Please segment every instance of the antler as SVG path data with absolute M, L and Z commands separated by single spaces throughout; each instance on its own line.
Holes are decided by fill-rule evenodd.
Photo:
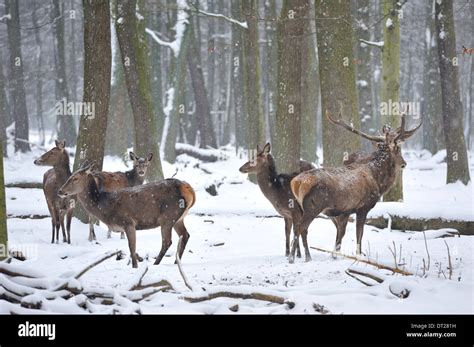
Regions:
M 406 119 L 406 115 L 409 111 L 409 107 L 407 104 L 407 110 L 402 113 L 401 118 L 401 124 L 400 128 L 397 129 L 398 134 L 395 138 L 394 141 L 396 142 L 403 141 L 408 138 L 412 136 L 418 128 L 420 128 L 422 124 L 421 120 L 419 125 L 412 129 L 407 131 L 405 128 Z
M 339 119 L 338 120 L 332 119 L 328 111 L 326 109 L 326 116 L 330 122 L 352 132 L 361 136 L 362 137 L 371 141 L 378 142 L 384 142 L 386 137 L 382 136 L 368 135 L 356 129 L 352 126 L 348 124 L 342 119 L 342 115 L 340 111 L 339 115 Z

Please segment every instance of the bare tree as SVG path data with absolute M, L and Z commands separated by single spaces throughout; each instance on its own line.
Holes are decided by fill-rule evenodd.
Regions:
M 360 123 L 358 111 L 353 48 L 353 36 L 350 11 L 350 3 L 346 1 L 328 1 L 318 0 L 315 4 L 315 10 L 321 92 L 321 99 L 323 114 L 328 111 L 332 114 L 338 114 L 342 107 L 344 117 L 351 120 L 354 127 L 358 128 Z M 343 130 L 331 124 L 323 116 L 323 143 L 324 165 L 329 167 L 342 165 L 343 160 L 347 159 L 350 153 L 360 148 L 360 139 L 354 136 L 348 136 Z
M 470 181 L 470 177 L 465 139 L 463 129 L 464 125 L 458 78 L 458 69 L 456 51 L 456 39 L 453 14 L 453 0 L 435 1 L 435 18 L 438 48 L 439 67 L 441 79 L 442 109 L 444 130 L 447 153 L 447 183 L 452 183 L 459 180 L 465 184 Z
M 4 178 L 3 161 L 3 156 L 0 156 L 0 260 L 6 259 L 6 254 L 8 251 L 7 244 L 8 240 L 7 223 L 6 207 L 5 192 Z M 0 152 L 3 151 L 2 147 L 2 143 L 0 141 Z
M 29 140 L 29 123 L 27 111 L 24 83 L 24 65 L 21 47 L 20 21 L 19 8 L 19 0 L 5 0 L 5 12 L 10 16 L 7 20 L 8 45 L 10 58 L 9 61 L 12 74 L 12 82 L 11 80 L 12 90 L 11 95 L 13 112 L 15 119 L 15 151 L 25 152 L 30 151 Z

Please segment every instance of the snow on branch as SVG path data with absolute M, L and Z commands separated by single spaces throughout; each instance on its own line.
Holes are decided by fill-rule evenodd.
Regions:
M 157 36 L 155 32 L 148 28 L 145 29 L 146 33 L 147 33 L 159 44 L 163 46 L 167 47 L 171 49 L 175 57 L 178 57 L 180 50 L 186 27 L 189 23 L 189 7 L 185 0 L 178 0 L 177 5 L 178 9 L 176 23 L 174 29 L 176 33 L 175 40 L 171 42 L 169 42 L 162 40 Z
M 225 20 L 233 24 L 235 24 L 245 29 L 249 29 L 248 28 L 247 22 L 241 22 L 237 20 L 222 14 L 214 13 L 207 12 L 200 9 L 195 6 L 193 6 L 194 10 L 195 11 L 200 14 L 202 14 L 209 17 L 220 18 Z
M 373 41 L 368 41 L 363 39 L 359 39 L 359 41 L 363 44 L 377 47 L 379 48 L 383 48 L 384 46 L 384 41 L 375 42 Z

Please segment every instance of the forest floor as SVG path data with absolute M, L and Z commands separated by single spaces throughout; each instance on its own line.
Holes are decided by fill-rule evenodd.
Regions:
M 173 244 L 160 266 L 151 265 L 161 246 L 161 234 L 158 229 L 137 231 L 137 252 L 144 259 L 136 270 L 130 266 L 127 241 L 114 234 L 108 240 L 105 226 L 96 227 L 97 242 L 88 242 L 88 226 L 74 219 L 71 232 L 72 244 L 51 244 L 51 218 L 32 219 L 27 217 L 49 215 L 41 189 L 6 188 L 10 249 L 22 251 L 27 257 L 26 261 L 12 260 L 12 264 L 27 271 L 37 271 L 49 278 L 67 277 L 110 251 L 122 250 L 126 256 L 122 259 L 110 258 L 86 273 L 80 280 L 83 287 L 115 293 L 128 288 L 148 268 L 141 285 L 167 279 L 175 289 L 154 294 L 137 304 L 141 313 L 233 313 L 293 313 L 474 313 L 474 236 L 441 237 L 450 230 L 427 230 L 425 239 L 421 232 L 381 229 L 366 225 L 363 242 L 364 258 L 395 267 L 393 249 L 396 248 L 397 267 L 415 275 L 403 276 L 340 256 L 333 258 L 330 254 L 311 249 L 312 261 L 307 263 L 300 257 L 291 265 L 284 255 L 284 223 L 258 188 L 237 170 L 248 159 L 243 155 L 235 155 L 233 148 L 225 148 L 227 159 L 213 163 L 204 163 L 185 155 L 180 156 L 176 165 L 163 164 L 166 177 L 171 177 L 178 168 L 176 177 L 187 181 L 196 189 L 197 202 L 184 221 L 191 236 L 182 260 L 183 267 L 194 292 L 186 287 L 174 261 L 178 238 L 173 234 Z M 443 153 L 432 156 L 424 152 L 408 150 L 403 154 L 408 164 L 404 172 L 405 203 L 378 203 L 373 212 L 379 215 L 396 208 L 418 217 L 442 217 L 474 221 L 473 185 L 445 184 L 446 165 L 443 161 Z M 135 312 L 127 305 L 91 305 L 87 311 L 79 307 L 75 301 L 60 298 L 53 300 L 44 300 L 41 311 L 28 309 L 0 300 L 0 313 L 16 312 L 21 313 L 34 312 L 83 313 L 87 312 L 120 313 Z M 12 156 L 5 161 L 5 183 L 41 182 L 43 173 L 49 168 L 33 166 L 33 160 L 43 152 L 35 149 L 31 154 Z M 334 247 L 335 229 L 330 220 L 317 218 L 309 228 L 308 245 L 330 250 Z M 282 297 L 295 305 L 258 300 L 221 297 L 192 304 L 182 298 L 223 291 L 244 294 L 255 292 Z M 352 256 L 355 251 L 355 223 L 349 223 L 341 252 Z M 346 274 L 348 268 L 383 278 L 382 284 L 359 276 L 372 286 L 367 286 Z M 120 158 L 106 157 L 103 169 L 111 171 L 128 169 Z M 205 189 L 212 184 L 216 184 L 217 196 L 211 196 Z M 470 153 L 471 177 L 474 177 L 474 156 Z M 403 299 L 394 294 L 409 291 L 409 296 Z

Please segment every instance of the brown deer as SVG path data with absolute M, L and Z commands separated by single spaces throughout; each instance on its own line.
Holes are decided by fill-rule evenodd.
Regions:
M 293 223 L 293 214 L 301 212 L 291 191 L 290 184 L 291 179 L 301 172 L 316 168 L 312 164 L 306 161 L 300 160 L 300 166 L 299 171 L 291 174 L 278 174 L 276 168 L 275 161 L 270 152 L 271 148 L 268 142 L 261 151 L 257 145 L 257 155 L 255 159 L 247 162 L 238 170 L 243 173 L 255 173 L 257 176 L 257 182 L 264 196 L 268 199 L 279 214 L 284 218 L 285 224 L 286 250 L 284 255 L 288 256 L 290 249 L 290 236 Z M 298 243 L 297 247 L 298 253 L 298 257 L 301 257 L 300 249 Z
M 395 130 L 387 126 L 382 127 L 382 136 L 369 135 L 355 129 L 342 120 L 341 113 L 337 121 L 325 112 L 330 122 L 377 144 L 377 150 L 369 156 L 362 156 L 363 161 L 351 163 L 341 168 L 329 168 L 315 169 L 301 173 L 291 181 L 291 189 L 303 211 L 302 218 L 295 219 L 294 242 L 289 259 L 290 263 L 294 263 L 295 247 L 300 235 L 302 236 L 306 261 L 310 261 L 311 259 L 307 242 L 307 230 L 311 222 L 322 212 L 332 218 L 338 230 L 335 245 L 336 252 L 340 250 L 342 239 L 345 233 L 347 222 L 350 214 L 355 213 L 357 218 L 356 223 L 357 254 L 361 254 L 361 245 L 364 226 L 368 212 L 373 208 L 383 194 L 387 192 L 393 185 L 397 175 L 406 165 L 401 152 L 401 143 L 414 134 L 421 124 L 410 130 L 405 130 L 405 112 L 401 116 L 401 127 Z
M 195 193 L 193 189 L 188 183 L 175 179 L 168 179 L 161 181 L 133 187 L 120 189 L 114 192 L 104 192 L 99 190 L 93 172 L 95 163 L 92 163 L 74 172 L 58 192 L 61 197 L 76 195 L 88 213 L 94 216 L 106 224 L 110 229 L 125 232 L 127 236 L 132 262 L 134 269 L 138 266 L 136 251 L 136 230 L 150 229 L 161 226 L 162 240 L 161 250 L 154 264 L 159 264 L 172 242 L 171 237 L 173 227 L 182 240 L 177 251 L 179 256 L 182 257 L 189 235 L 184 224 L 184 218 L 195 202 Z
M 59 242 L 59 228 L 61 227 L 63 238 L 63 242 L 71 243 L 70 231 L 74 200 L 67 198 L 59 198 L 58 193 L 59 189 L 67 180 L 71 175 L 69 164 L 69 156 L 65 148 L 65 140 L 61 141 L 55 140 L 55 147 L 50 150 L 34 161 L 34 164 L 40 166 L 53 166 L 53 168 L 45 172 L 43 179 L 43 189 L 47 204 L 52 220 L 52 239 L 51 243 Z M 67 232 L 67 238 L 65 232 L 64 221 L 65 215 L 67 218 L 66 224 Z
M 147 170 L 153 156 L 152 152 L 148 154 L 147 158 L 139 157 L 130 151 L 129 154 L 130 158 L 133 162 L 133 167 L 131 170 L 124 172 L 115 172 L 95 171 L 93 174 L 100 191 L 111 192 L 124 188 L 137 186 L 143 184 L 145 180 Z M 97 240 L 94 229 L 94 222 L 93 218 L 89 218 L 89 241 Z M 107 234 L 107 238 L 111 238 L 111 230 L 109 229 Z M 121 239 L 125 238 L 124 232 L 121 232 Z

